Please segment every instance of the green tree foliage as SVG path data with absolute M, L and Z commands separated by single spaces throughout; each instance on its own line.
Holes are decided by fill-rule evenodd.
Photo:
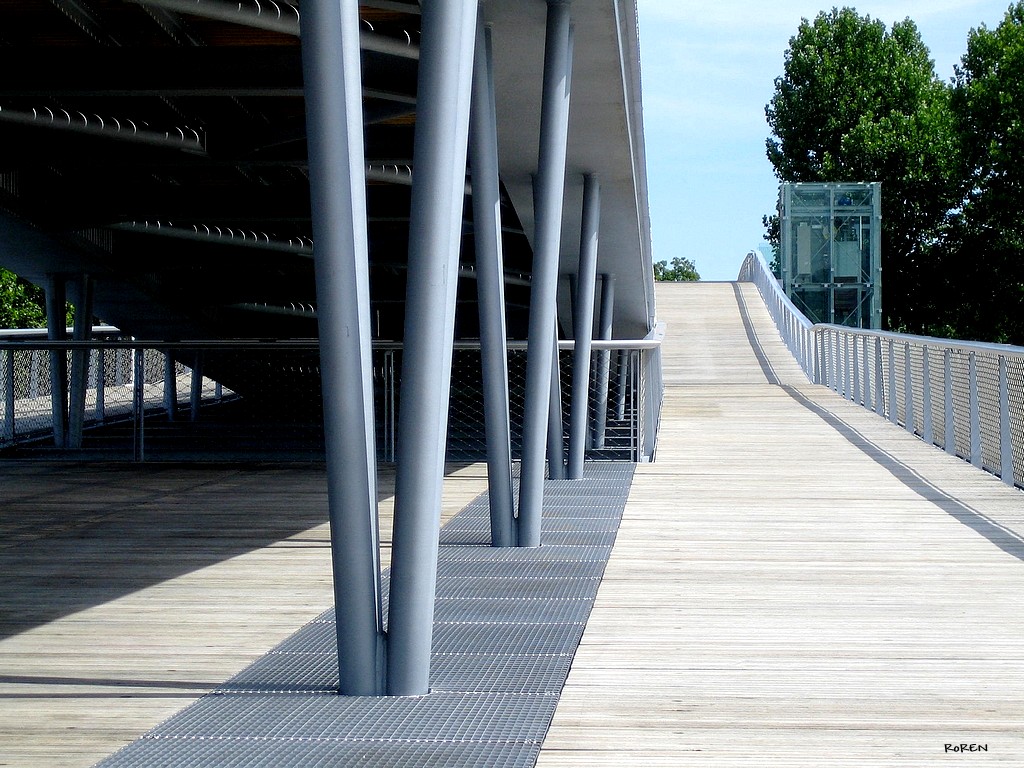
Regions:
M 6 270 L 0 268 L 0 328 L 38 328 L 45 327 L 45 298 L 42 290 Z
M 950 321 L 965 336 L 1024 345 L 1024 143 L 1024 1 L 1009 8 L 1002 22 L 992 31 L 983 26 L 972 31 L 956 79 L 953 102 L 964 152 L 964 175 L 969 185 L 961 216 L 955 218 L 949 230 L 947 272 L 957 275 L 959 300 L 950 304 L 955 309 Z
M 693 261 L 683 257 L 676 257 L 671 260 L 671 265 L 665 260 L 654 263 L 654 276 L 656 281 L 700 281 L 700 276 L 696 269 Z
M 950 210 L 957 206 L 962 194 L 960 163 L 949 88 L 936 77 L 933 63 L 915 25 L 909 18 L 888 30 L 883 22 L 845 8 L 820 13 L 813 21 L 803 20 L 785 55 L 784 74 L 775 80 L 775 93 L 765 112 L 774 135 L 767 140 L 767 154 L 780 181 L 797 182 L 881 181 L 883 208 L 883 300 L 888 326 L 922 332 L 934 323 L 936 290 L 931 262 Z

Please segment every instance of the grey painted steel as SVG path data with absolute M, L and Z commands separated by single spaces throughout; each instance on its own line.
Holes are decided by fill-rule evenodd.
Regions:
M 896 394 L 897 390 L 896 385 L 895 347 L 894 340 L 890 339 L 888 342 L 888 383 L 890 395 L 889 411 L 888 416 L 891 423 L 898 424 L 899 418 Z
M 567 144 L 572 58 L 572 31 L 569 2 L 565 0 L 548 0 L 540 136 L 536 193 L 533 281 L 531 286 L 523 433 L 518 540 L 519 546 L 536 547 L 540 545 L 544 481 L 544 469 L 552 370 L 551 342 L 556 330 L 556 299 Z
M 507 356 L 498 156 L 490 31 L 479 18 L 477 25 L 474 64 L 470 135 L 470 159 L 473 188 L 472 195 L 481 350 L 485 429 L 486 433 L 491 542 L 496 548 L 516 545 L 514 500 L 512 482 L 511 438 Z
M 72 450 L 80 450 L 82 446 L 86 406 L 86 395 L 90 354 L 88 349 L 75 349 L 71 354 L 67 447 Z M 78 341 L 88 341 L 92 327 L 93 298 L 92 282 L 88 275 L 78 275 L 73 282 L 75 310 L 73 328 L 73 340 Z
M 625 420 L 626 397 L 627 383 L 630 366 L 630 356 L 628 350 L 620 350 L 618 355 L 617 372 L 616 420 L 621 421 Z
M 561 371 L 557 332 L 552 343 L 552 366 L 551 387 L 549 401 L 548 434 L 547 442 L 548 476 L 550 480 L 562 480 L 566 479 L 564 424 L 562 404 Z
M 144 395 L 145 377 L 144 349 L 133 349 L 132 366 L 133 412 L 135 421 L 133 432 L 134 437 L 133 454 L 134 462 L 145 462 L 145 399 Z
M 874 388 L 875 393 L 874 402 L 874 409 L 877 414 L 884 417 L 886 405 L 884 393 L 883 362 L 882 350 L 883 348 L 881 338 L 875 338 L 875 355 Z
M 591 361 L 600 218 L 600 182 L 592 175 L 585 175 L 584 180 L 583 205 L 579 264 L 575 282 L 574 330 L 575 346 L 573 356 L 573 376 L 571 396 L 569 449 L 567 479 L 579 480 L 583 475 L 589 417 L 589 404 Z
M 934 434 L 932 392 L 929 349 L 925 347 L 922 351 L 922 424 L 921 437 L 923 441 L 929 444 L 934 444 Z
M 1005 356 L 999 356 L 999 416 L 1000 476 L 1007 485 L 1014 485 L 1013 446 L 1012 442 L 1009 391 L 1007 360 Z
M 194 422 L 198 421 L 202 399 L 203 373 L 203 355 L 202 351 L 198 351 L 194 354 L 191 371 L 190 406 L 190 420 Z
M 945 426 L 944 435 L 944 447 L 947 453 L 955 454 L 956 450 L 955 435 L 954 405 L 952 371 L 952 351 L 948 349 L 944 351 L 944 422 Z
M 67 446 L 67 358 L 63 352 L 50 351 L 50 383 L 52 420 L 54 444 L 59 449 Z M 47 275 L 45 295 L 47 322 L 47 338 L 52 341 L 63 341 L 66 337 L 66 285 L 63 277 L 58 275 Z
M 610 350 L 599 350 L 597 357 L 597 369 L 595 377 L 595 413 L 593 439 L 593 446 L 598 449 L 604 447 L 606 434 L 609 391 L 610 365 Z M 615 285 L 615 275 L 603 274 L 602 278 L 601 301 L 598 332 L 598 339 L 610 341 L 612 334 Z
M 421 51 L 418 80 L 418 108 L 413 155 L 416 174 L 412 189 L 402 383 L 400 400 L 387 664 L 387 693 L 393 695 L 423 695 L 429 691 L 430 652 L 447 419 L 461 235 L 477 5 L 476 0 L 425 0 L 421 5 Z
M 301 40 L 304 78 L 313 230 L 317 246 L 315 264 L 333 571 L 340 692 L 356 696 L 383 693 L 384 653 L 377 512 L 368 266 L 362 120 L 358 6 L 356 0 L 307 0 L 302 4 L 306 19 Z
M 982 467 L 981 433 L 980 418 L 980 406 L 978 386 L 978 378 L 976 353 L 972 351 L 968 355 L 969 399 L 969 462 L 978 467 Z

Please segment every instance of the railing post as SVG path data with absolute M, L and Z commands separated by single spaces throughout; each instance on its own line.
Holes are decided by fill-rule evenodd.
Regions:
M 922 350 L 922 425 L 921 439 L 930 445 L 934 443 L 934 435 L 932 409 L 931 376 L 930 369 L 930 353 L 928 345 L 923 345 Z
M 850 359 L 854 356 L 851 352 L 851 336 L 847 333 L 843 331 L 843 355 L 844 375 L 843 379 L 844 383 L 844 396 L 850 401 L 854 400 L 853 385 L 855 374 L 855 363 Z
M 976 353 L 972 351 L 969 355 L 969 393 L 970 423 L 970 463 L 980 468 L 983 463 L 981 447 L 980 412 L 980 402 L 978 384 Z
M 3 439 L 9 443 L 13 442 L 15 433 L 15 349 L 6 349 L 4 353 L 4 405 L 5 409 L 3 425 Z
M 1008 370 L 1006 357 L 999 355 L 999 407 L 1000 429 L 1000 476 L 1005 483 L 1011 486 L 1015 486 L 1012 437 L 1010 423 Z
M 190 420 L 194 422 L 198 421 L 202 402 L 203 380 L 203 357 L 201 349 L 194 352 L 193 364 L 191 370 L 190 397 Z
M 78 450 L 82 449 L 86 406 L 86 401 L 90 355 L 87 349 L 74 349 L 71 355 L 71 369 L 67 444 L 69 449 Z M 79 275 L 75 283 L 75 309 L 73 329 L 73 337 L 75 341 L 85 341 L 90 338 L 92 326 L 92 282 L 87 275 Z
M 105 419 L 105 389 L 106 367 L 106 349 L 100 348 L 94 351 L 96 355 L 95 372 L 95 402 L 94 417 L 97 423 L 102 423 Z
M 133 397 L 134 433 L 133 457 L 136 462 L 145 462 L 144 430 L 145 414 L 145 395 L 144 391 L 145 381 L 145 349 L 135 348 L 132 355 L 132 389 Z
M 905 429 L 912 434 L 916 434 L 915 415 L 915 408 L 912 371 L 911 348 L 909 342 L 904 344 L 904 390 L 905 412 Z
M 50 351 L 50 386 L 52 427 L 55 447 L 63 449 L 67 447 L 68 393 L 67 368 L 67 349 L 59 349 Z M 66 284 L 63 277 L 56 275 L 48 275 L 45 295 L 48 333 L 47 338 L 51 341 L 62 341 L 66 339 Z
M 853 382 L 851 399 L 857 404 L 861 403 L 862 388 L 860 374 L 861 369 L 859 349 L 859 337 L 851 334 L 850 339 L 852 350 L 851 373 Z
M 163 354 L 164 370 L 163 395 L 163 405 L 169 422 L 175 421 L 175 417 L 177 402 L 176 364 L 171 350 L 165 350 Z
M 862 404 L 864 408 L 871 410 L 871 371 L 869 351 L 869 336 L 859 336 L 861 345 L 862 361 L 861 377 L 862 381 Z
M 616 410 L 616 421 L 622 422 L 625 418 L 627 379 L 629 368 L 629 351 L 623 349 L 618 352 L 617 375 Z
M 875 355 L 874 378 L 874 409 L 876 414 L 885 417 L 886 400 L 885 395 L 883 368 L 882 340 L 881 337 L 875 337 Z M 890 389 L 890 407 L 892 402 L 891 398 L 892 394 Z
M 952 455 L 956 455 L 954 409 L 952 374 L 952 350 L 946 348 L 944 352 L 944 449 Z
M 896 387 L 895 350 L 895 346 L 892 339 L 888 339 L 886 344 L 888 355 L 887 365 L 888 371 L 889 405 L 889 419 L 891 423 L 898 424 L 899 420 L 897 391 Z
M 563 411 L 562 406 L 561 371 L 557 329 L 552 344 L 552 365 L 551 388 L 549 401 L 548 436 L 547 443 L 548 465 L 548 474 L 550 480 L 566 480 L 566 473 Z

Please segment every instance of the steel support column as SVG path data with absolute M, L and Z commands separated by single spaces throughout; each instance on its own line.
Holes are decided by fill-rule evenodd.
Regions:
M 350 695 L 374 695 L 384 693 L 384 653 L 377 514 L 369 292 L 358 9 L 358 0 L 304 0 L 301 36 L 309 162 L 323 400 L 340 693 Z
M 582 479 L 589 421 L 589 403 L 591 360 L 600 217 L 600 185 L 595 176 L 587 175 L 584 179 L 584 187 L 579 265 L 576 280 L 576 298 L 574 308 L 574 333 L 573 378 L 571 398 L 568 479 Z
M 477 24 L 474 64 L 470 135 L 470 158 L 472 178 L 472 196 L 480 331 L 485 425 L 487 446 L 488 486 L 492 546 L 508 547 L 516 545 L 511 452 L 508 376 L 497 140 L 490 31 L 480 18 Z
M 610 350 L 603 350 L 598 353 L 597 360 L 594 433 L 593 444 L 596 449 L 604 448 L 609 396 Z M 601 305 L 599 319 L 598 339 L 609 341 L 612 337 L 615 276 L 605 273 L 602 278 Z
M 77 349 L 72 352 L 69 398 L 68 432 L 67 439 L 68 449 L 77 450 L 82 449 L 86 406 L 86 399 L 90 353 L 85 349 Z M 92 282 L 88 275 L 78 275 L 75 280 L 73 337 L 74 341 L 86 341 L 91 337 L 93 306 Z
M 54 445 L 58 448 L 67 448 L 67 405 L 68 401 L 67 358 L 64 350 L 52 350 L 50 354 L 50 376 L 51 410 Z M 47 338 L 51 341 L 66 341 L 66 286 L 64 278 L 59 275 L 47 275 L 45 295 L 47 322 Z
M 413 156 L 415 174 L 412 188 L 401 402 L 399 411 L 398 444 L 387 663 L 387 693 L 393 695 L 423 695 L 429 691 L 429 670 L 454 323 L 465 179 L 477 0 L 423 0 L 421 7 L 421 44 L 417 96 L 418 107 Z
M 540 546 L 545 460 L 552 368 L 551 342 L 556 330 L 556 300 L 567 145 L 573 38 L 568 0 L 548 0 L 537 181 L 536 188 L 534 255 L 530 301 L 519 513 L 518 545 L 531 547 Z

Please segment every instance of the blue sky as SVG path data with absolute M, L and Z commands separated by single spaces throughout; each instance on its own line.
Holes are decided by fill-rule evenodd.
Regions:
M 774 91 L 773 79 L 782 73 L 784 53 L 801 20 L 833 7 L 799 0 L 721 0 L 712 4 L 673 0 L 638 0 L 639 8 L 646 147 L 655 260 L 670 260 L 679 254 L 693 260 L 703 280 L 734 280 L 745 253 L 763 243 L 761 216 L 774 210 L 778 186 L 763 149 L 768 132 L 763 110 Z M 852 4 L 859 12 L 882 20 L 888 26 L 909 16 L 916 22 L 935 63 L 938 76 L 948 80 L 965 49 L 969 30 L 982 24 L 993 28 L 1002 20 L 1010 0 L 898 0 L 894 2 L 863 2 Z

